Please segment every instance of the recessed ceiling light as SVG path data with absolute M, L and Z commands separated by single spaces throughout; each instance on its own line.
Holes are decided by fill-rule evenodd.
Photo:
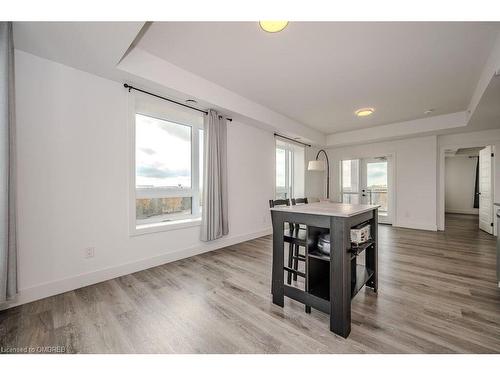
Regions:
M 287 24 L 288 26 L 288 21 L 259 21 L 259 24 L 261 28 L 265 31 L 270 33 L 274 33 L 279 32 L 286 28 Z
M 189 99 L 185 101 L 187 104 L 197 104 L 197 101 L 193 99 Z
M 359 117 L 364 117 L 369 116 L 373 114 L 375 110 L 374 108 L 362 108 L 357 110 L 356 109 L 355 114 Z
M 429 109 L 427 110 L 423 113 L 427 115 L 432 113 L 432 111 L 433 113 L 435 109 Z

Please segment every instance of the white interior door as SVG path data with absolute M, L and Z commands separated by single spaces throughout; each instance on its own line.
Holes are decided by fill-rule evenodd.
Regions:
M 380 205 L 378 210 L 380 223 L 391 224 L 392 222 L 392 203 L 391 199 L 392 197 L 390 171 L 392 166 L 389 157 L 378 157 L 374 158 L 361 159 L 361 203 L 368 204 Z
M 493 214 L 493 181 L 492 176 L 493 166 L 492 159 L 493 151 L 492 146 L 487 146 L 479 152 L 479 227 L 480 229 L 488 233 L 493 234 L 493 225 L 494 221 Z

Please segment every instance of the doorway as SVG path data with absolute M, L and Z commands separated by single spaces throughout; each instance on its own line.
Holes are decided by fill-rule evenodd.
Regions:
M 494 234 L 493 195 L 493 183 L 494 179 L 493 158 L 493 146 L 484 146 L 450 149 L 445 150 L 444 175 L 445 182 L 444 195 L 444 211 L 448 219 L 452 214 L 455 221 L 461 219 L 465 221 L 475 220 L 478 224 L 478 228 L 487 233 Z
M 344 160 L 341 161 L 341 198 L 343 203 L 360 204 L 372 204 L 381 205 L 378 211 L 379 217 L 379 223 L 388 224 L 392 224 L 393 218 L 393 193 L 392 162 L 393 158 L 390 156 L 381 156 L 379 157 L 364 158 Z

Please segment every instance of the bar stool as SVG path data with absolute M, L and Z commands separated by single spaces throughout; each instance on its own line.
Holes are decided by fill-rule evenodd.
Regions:
M 293 267 L 294 269 L 298 271 L 298 261 L 305 261 L 306 255 L 300 254 L 300 246 L 306 246 L 307 239 L 305 238 L 307 232 L 306 231 L 307 227 L 304 225 L 295 222 L 296 230 L 302 232 L 304 232 L 305 236 L 304 235 L 305 240 L 303 244 L 298 242 L 294 244 Z M 297 205 L 308 204 L 308 200 L 306 196 L 305 198 L 292 198 L 291 201 L 292 205 Z M 297 274 L 293 274 L 293 280 L 296 281 L 297 279 Z
M 307 238 L 306 230 L 301 228 L 299 224 L 292 223 L 288 223 L 288 229 L 284 230 L 284 236 L 283 238 L 284 242 L 289 244 L 288 266 L 283 268 L 287 271 L 287 283 L 291 284 L 293 274 L 293 280 L 297 281 L 297 276 L 305 277 L 305 273 L 298 271 L 298 261 L 305 261 L 305 256 L 298 256 L 298 246 L 306 246 Z M 269 200 L 270 209 L 277 206 L 290 206 L 290 201 L 287 199 L 279 199 L 277 200 Z

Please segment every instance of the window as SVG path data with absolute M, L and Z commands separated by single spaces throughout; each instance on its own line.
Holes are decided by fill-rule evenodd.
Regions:
M 367 162 L 367 189 L 370 204 L 375 204 L 380 205 L 379 214 L 387 214 L 388 208 L 388 164 L 387 160 Z
M 342 203 L 360 204 L 359 189 L 359 159 L 354 159 L 352 160 L 342 160 L 341 163 Z
M 277 140 L 276 143 L 276 176 L 275 199 L 284 199 L 304 197 L 305 160 L 304 148 L 301 146 Z
M 203 119 L 202 115 L 158 99 L 150 98 L 138 93 L 135 97 L 134 126 L 134 165 L 133 178 L 134 182 L 133 207 L 133 228 L 137 230 L 157 227 L 165 227 L 173 223 L 186 223 L 191 222 L 201 217 L 201 206 L 203 151 Z

